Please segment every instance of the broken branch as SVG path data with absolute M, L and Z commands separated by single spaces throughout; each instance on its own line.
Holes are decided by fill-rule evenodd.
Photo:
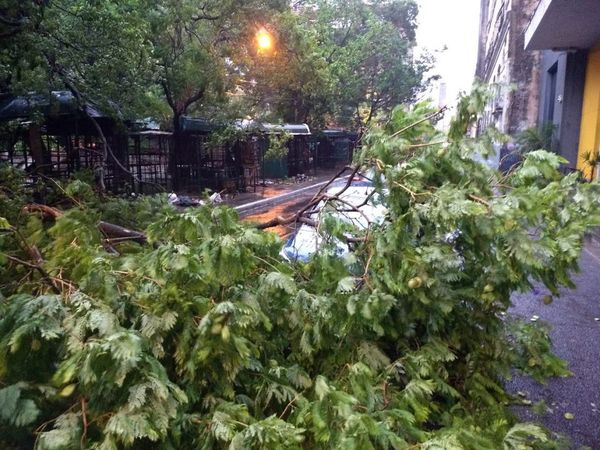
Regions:
M 147 239 L 144 233 L 126 228 L 118 225 L 102 221 L 100 221 L 97 226 L 100 232 L 109 240 L 121 240 L 119 241 L 130 240 L 138 242 L 142 244 L 146 243 Z M 22 210 L 25 213 L 39 213 L 44 216 L 56 219 L 62 216 L 64 212 L 57 208 L 40 204 L 30 204 L 25 206 Z
M 445 105 L 444 107 L 433 113 L 426 116 L 422 119 L 407 126 L 397 131 L 390 136 L 390 138 L 394 138 L 408 130 L 426 121 L 430 120 L 443 113 L 448 109 Z

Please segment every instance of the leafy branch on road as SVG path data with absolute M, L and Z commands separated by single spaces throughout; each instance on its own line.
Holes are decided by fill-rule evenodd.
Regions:
M 287 263 L 279 257 L 280 238 L 239 221 L 234 209 L 209 205 L 178 212 L 163 196 L 135 199 L 100 199 L 78 179 L 53 194 L 59 204 L 31 205 L 31 192 L 23 188 L 24 176 L 1 167 L 0 218 L 0 445 L 4 448 L 57 448 L 355 449 L 463 449 L 556 448 L 549 435 L 537 425 L 518 423 L 507 407 L 512 400 L 502 383 L 516 369 L 540 379 L 567 374 L 565 363 L 550 353 L 549 333 L 537 323 L 523 324 L 505 319 L 514 292 L 528 290 L 533 282 L 541 282 L 556 296 L 560 286 L 572 286 L 571 273 L 576 269 L 585 231 L 600 224 L 600 189 L 597 183 L 580 183 L 577 174 L 561 176 L 559 155 L 535 150 L 499 184 L 500 175 L 471 157 L 490 141 L 461 135 L 478 113 L 461 109 L 448 137 L 437 131 L 426 117 L 432 111 L 424 105 L 394 110 L 389 121 L 372 127 L 350 172 L 356 176 L 360 167 L 372 167 L 374 184 L 388 211 L 383 224 L 370 226 L 368 238 L 354 244 L 353 251 L 340 258 L 327 243 L 309 262 Z M 292 220 L 309 219 L 310 204 L 337 200 L 327 195 L 328 185 Z M 118 239 L 102 223 L 141 231 L 131 239 Z M 322 231 L 363 237 L 360 232 L 327 222 Z M 465 99 L 460 108 L 470 108 L 478 101 Z

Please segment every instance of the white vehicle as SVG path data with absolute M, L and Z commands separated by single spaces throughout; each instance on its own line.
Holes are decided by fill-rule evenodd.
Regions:
M 328 237 L 321 228 L 322 221 L 327 214 L 345 223 L 351 224 L 353 228 L 360 231 L 365 230 L 374 224 L 381 224 L 384 220 L 387 209 L 383 203 L 382 196 L 376 192 L 372 182 L 364 177 L 355 177 L 347 188 L 345 181 L 339 181 L 326 191 L 323 199 L 312 209 L 305 214 L 315 225 L 303 223 L 286 243 L 280 253 L 287 261 L 308 261 L 319 249 Z M 350 251 L 348 244 L 336 238 L 333 242 L 338 255 L 342 256 Z M 346 233 L 347 238 L 353 237 L 351 233 Z

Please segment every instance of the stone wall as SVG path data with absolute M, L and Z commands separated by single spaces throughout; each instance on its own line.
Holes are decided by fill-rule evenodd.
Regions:
M 538 118 L 540 85 L 539 74 L 541 59 L 541 52 L 524 50 L 524 33 L 540 0 L 482 0 L 479 37 L 480 41 L 476 76 L 486 83 L 499 83 L 504 86 L 487 110 L 481 125 L 480 130 L 492 124 L 505 133 L 514 135 L 526 128 L 535 126 Z

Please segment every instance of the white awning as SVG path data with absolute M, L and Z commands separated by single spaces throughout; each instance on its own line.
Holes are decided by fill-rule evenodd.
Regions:
M 291 135 L 311 135 L 310 127 L 306 124 L 277 124 L 265 123 L 246 119 L 238 120 L 234 123 L 238 129 L 245 130 L 254 130 L 266 133 L 267 134 L 273 134 L 285 132 Z

